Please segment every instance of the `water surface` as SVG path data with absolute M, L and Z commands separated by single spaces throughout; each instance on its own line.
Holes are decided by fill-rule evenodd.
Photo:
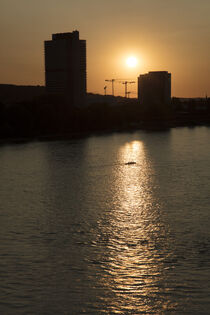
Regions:
M 210 162 L 210 129 L 205 127 L 192 128 L 180 128 L 165 132 L 148 133 L 141 132 L 94 136 L 84 139 L 67 141 L 4 145 L 0 147 L 0 256 L 1 292 L 0 309 L 1 314 L 164 314 L 208 314 L 210 307 Z M 132 161 L 137 163 L 132 165 L 125 164 Z

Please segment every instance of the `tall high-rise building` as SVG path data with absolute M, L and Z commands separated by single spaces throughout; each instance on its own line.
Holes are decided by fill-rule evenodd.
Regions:
M 141 104 L 150 105 L 169 105 L 171 101 L 171 74 L 166 71 L 153 71 L 146 74 L 140 75 L 138 78 L 138 100 L 139 98 Z
M 52 35 L 52 40 L 48 40 L 44 42 L 45 52 L 45 80 L 47 93 L 52 94 L 60 94 L 64 96 L 66 101 L 70 104 L 75 106 L 79 105 L 83 105 L 85 101 L 86 89 L 86 41 L 79 39 L 79 31 L 74 31 L 70 33 L 58 33 Z

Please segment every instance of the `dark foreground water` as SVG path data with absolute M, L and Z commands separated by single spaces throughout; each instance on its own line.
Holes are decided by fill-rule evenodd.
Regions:
M 144 133 L 144 132 L 117 134 L 63 142 L 53 142 L 6 145 L 0 146 L 0 314 L 159 314 L 210 314 L 210 128 L 200 127 L 195 129 L 182 128 L 160 133 Z M 129 160 L 137 163 L 132 165 L 125 165 Z

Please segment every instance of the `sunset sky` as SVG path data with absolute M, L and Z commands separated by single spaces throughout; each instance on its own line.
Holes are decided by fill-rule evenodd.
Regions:
M 210 95 L 210 0 L 77 0 L 0 0 L 0 36 L 1 40 L 0 59 L 0 83 L 5 83 L 31 85 L 44 85 L 44 40 L 51 39 L 51 33 L 70 32 L 76 29 L 80 31 L 80 39 L 87 39 L 87 83 L 89 92 L 103 93 L 105 84 L 104 80 L 113 78 L 126 79 L 136 79 L 139 74 L 151 71 L 165 70 L 172 73 L 172 95 L 180 97 L 193 97 Z M 128 67 L 126 60 L 130 55 L 139 59 L 136 67 Z M 116 86 L 116 94 L 123 95 L 124 86 L 118 82 Z M 136 84 L 129 88 L 135 97 Z M 111 87 L 108 82 L 107 92 L 111 94 Z

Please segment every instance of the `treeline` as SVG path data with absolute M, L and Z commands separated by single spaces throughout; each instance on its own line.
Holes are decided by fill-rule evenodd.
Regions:
M 148 112 L 142 108 L 137 101 L 131 99 L 125 103 L 114 105 L 110 105 L 105 103 L 97 104 L 92 104 L 88 106 L 80 107 L 74 107 L 64 101 L 61 97 L 57 96 L 42 95 L 30 101 L 26 101 L 10 104 L 6 104 L 0 103 L 0 138 L 21 137 L 31 137 L 51 135 L 59 135 L 77 132 L 88 132 L 106 130 L 125 130 L 138 125 L 143 120 L 147 121 L 150 120 L 165 119 L 170 115 L 163 110 L 150 109 Z
M 110 105 L 105 103 L 101 104 L 92 104 L 88 106 L 80 107 L 74 107 L 67 103 L 59 96 L 42 95 L 35 97 L 29 101 L 24 101 L 8 104 L 0 103 L 0 139 L 11 138 L 27 138 L 47 136 L 56 136 L 77 133 L 93 132 L 111 130 L 126 130 L 154 124 L 165 124 L 171 126 L 182 124 L 201 122 L 207 123 L 210 122 L 210 101 L 206 101 L 205 106 L 197 105 L 192 106 L 180 103 L 178 99 L 173 99 L 171 105 L 167 106 L 159 104 L 145 106 L 141 106 L 137 100 L 131 99 L 116 105 Z

